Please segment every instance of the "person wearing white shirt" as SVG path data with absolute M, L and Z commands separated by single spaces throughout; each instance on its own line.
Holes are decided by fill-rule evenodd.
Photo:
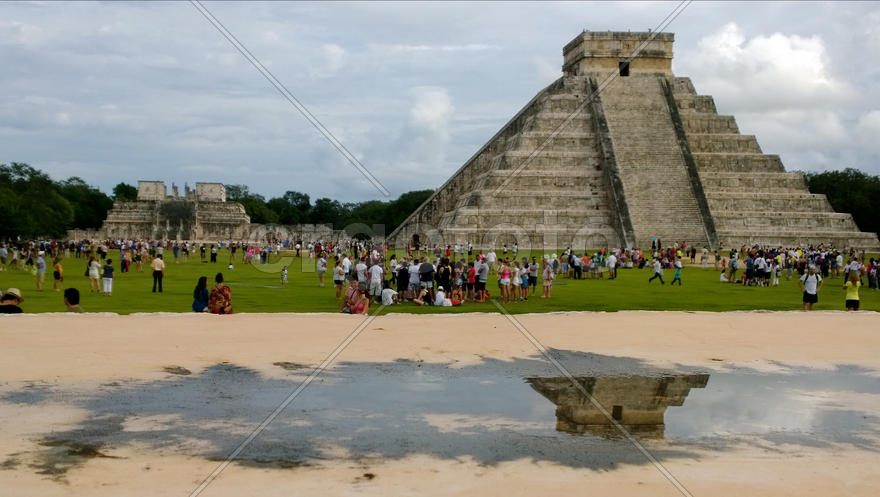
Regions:
M 384 271 L 381 264 L 376 263 L 369 270 L 370 275 L 369 294 L 377 300 L 381 295 L 382 289 L 383 275 Z
M 660 278 L 661 284 L 666 284 L 663 280 L 662 274 L 663 270 L 659 259 L 655 258 L 652 265 L 654 273 L 654 275 L 649 278 L 649 283 L 656 278 Z
M 417 292 L 420 286 L 419 270 L 420 264 L 418 260 L 414 258 L 410 264 L 408 269 L 409 279 L 408 289 L 412 292 Z M 413 297 L 417 296 L 414 293 Z
M 442 286 L 439 286 L 437 292 L 435 296 L 434 303 L 435 306 L 443 306 L 446 298 L 444 290 Z
M 363 261 L 359 261 L 355 266 L 356 277 L 359 283 L 366 283 L 366 279 L 367 266 Z
M 615 279 L 616 275 L 616 268 L 617 258 L 613 253 L 608 256 L 606 262 L 609 272 L 609 279 Z
M 488 263 L 490 271 L 493 268 L 497 258 L 497 256 L 494 250 L 490 250 L 486 255 L 486 263 Z
M 352 265 L 351 261 L 348 257 L 347 255 L 343 258 L 342 262 L 342 266 L 345 276 L 346 280 L 347 280 L 351 279 L 350 270 Z
M 800 279 L 800 285 L 803 291 L 803 311 L 812 311 L 814 304 L 818 302 L 818 291 L 820 291 L 822 286 L 822 279 L 820 275 L 816 273 L 816 269 L 814 265 L 810 265 L 807 273 L 804 274 Z
M 381 293 L 381 297 L 382 305 L 386 306 L 391 305 L 397 302 L 398 298 L 398 292 L 392 289 L 388 283 L 389 282 L 385 282 Z

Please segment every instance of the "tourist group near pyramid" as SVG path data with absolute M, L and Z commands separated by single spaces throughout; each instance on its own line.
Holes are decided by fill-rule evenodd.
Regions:
M 876 234 L 859 231 L 850 214 L 834 212 L 825 196 L 809 192 L 802 174 L 786 172 L 778 155 L 764 154 L 754 135 L 741 135 L 733 116 L 718 115 L 712 96 L 698 95 L 690 78 L 674 76 L 671 69 L 674 34 L 666 33 L 584 31 L 563 48 L 563 76 L 537 94 L 420 207 L 388 237 L 395 246 L 467 244 L 482 248 L 516 244 L 523 248 L 546 249 L 648 248 L 657 237 L 666 245 L 675 242 L 714 249 L 756 244 L 787 247 L 817 245 L 873 250 L 880 246 Z

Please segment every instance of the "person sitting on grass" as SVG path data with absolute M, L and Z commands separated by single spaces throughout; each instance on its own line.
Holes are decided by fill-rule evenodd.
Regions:
M 386 306 L 391 305 L 398 302 L 398 292 L 392 289 L 389 281 L 383 281 L 383 289 L 381 293 L 381 297 L 382 305 Z
M 210 312 L 214 314 L 233 314 L 233 309 L 231 305 L 231 289 L 223 283 L 224 279 L 222 273 L 218 273 L 215 277 L 216 286 L 211 291 L 209 297 L 209 304 Z
M 207 287 L 207 277 L 201 275 L 193 292 L 193 297 L 192 310 L 195 312 L 208 312 L 209 310 L 208 306 L 209 302 L 209 293 Z
M 370 305 L 370 300 L 367 296 L 367 288 L 366 284 L 359 284 L 355 296 L 354 301 L 351 307 L 351 314 L 368 314 Z
M 415 291 L 417 296 L 413 299 L 413 303 L 417 304 L 419 306 L 427 305 L 431 305 L 433 303 L 430 299 L 430 294 L 426 288 L 421 288 Z
M 357 296 L 358 288 L 358 283 L 356 277 L 349 280 L 351 285 L 347 288 L 343 298 L 340 310 L 343 313 L 351 313 L 351 309 L 356 300 Z
M 63 297 L 63 301 L 67 309 L 67 312 L 80 313 L 85 312 L 83 308 L 79 305 L 80 300 L 80 296 L 79 291 L 75 288 L 68 288 L 64 290 Z

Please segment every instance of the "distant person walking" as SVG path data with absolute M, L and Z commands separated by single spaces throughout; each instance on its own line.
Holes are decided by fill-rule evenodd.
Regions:
M 671 286 L 674 286 L 677 281 L 680 287 L 682 285 L 681 276 L 681 271 L 682 267 L 680 262 L 677 262 L 675 266 L 675 270 L 674 277 L 671 283 Z
M 859 274 L 855 271 L 849 271 L 849 277 L 845 283 L 844 288 L 846 292 L 846 297 L 845 304 L 847 311 L 858 311 L 860 302 L 859 295 L 859 288 L 861 285 Z
M 815 303 L 818 303 L 818 293 L 822 287 L 822 277 L 816 273 L 816 269 L 814 265 L 810 265 L 808 270 L 800 279 L 800 286 L 803 292 L 803 311 L 812 311 Z
M 158 287 L 158 292 L 160 293 L 164 292 L 162 286 L 165 269 L 165 265 L 161 255 L 157 255 L 151 262 L 151 268 L 153 271 L 153 283 L 152 292 L 156 293 Z
M 649 283 L 655 279 L 659 278 L 661 284 L 665 284 L 662 275 L 663 270 L 660 262 L 658 258 L 654 258 L 652 266 L 654 274 L 648 281 Z

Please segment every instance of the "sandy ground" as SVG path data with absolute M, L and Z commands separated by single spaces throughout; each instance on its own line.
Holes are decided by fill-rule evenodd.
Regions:
M 72 448 L 63 449 L 75 460 L 62 474 L 41 473 L 38 461 L 50 449 L 40 443 L 52 434 L 80 425 L 90 415 L 79 399 L 115 382 L 162 382 L 181 367 L 195 375 L 215 365 L 228 363 L 253 370 L 266 379 L 290 379 L 290 372 L 277 364 L 318 365 L 364 321 L 362 317 L 345 315 L 251 314 L 224 316 L 181 314 L 128 316 L 47 314 L 0 317 L 0 426 L 0 495 L 18 496 L 33 495 L 189 495 L 219 462 L 199 455 L 198 440 L 169 445 L 133 442 L 105 447 L 91 457 Z M 547 348 L 567 353 L 587 353 L 638 362 L 641 367 L 719 372 L 745 368 L 754 372 L 772 372 L 796 367 L 832 370 L 840 366 L 857 367 L 880 380 L 880 315 L 873 313 L 745 313 L 620 312 L 519 315 L 515 318 Z M 535 457 L 488 464 L 467 455 L 450 459 L 427 452 L 392 458 L 347 456 L 343 447 L 326 447 L 326 457 L 306 466 L 287 467 L 232 464 L 200 495 L 547 495 L 551 494 L 682 495 L 653 464 L 636 456 L 604 468 L 572 466 Z M 659 460 L 694 495 L 875 495 L 880 487 L 879 456 L 876 443 L 798 444 L 738 438 L 715 451 L 709 443 L 689 447 L 687 456 Z M 506 317 L 497 314 L 428 316 L 393 314 L 373 319 L 334 362 L 392 362 L 406 359 L 463 368 L 493 359 L 504 363 L 526 358 L 540 360 L 536 349 Z M 144 432 L 175 422 L 173 415 L 147 416 L 134 405 L 129 408 L 123 431 Z M 854 394 L 839 402 L 880 416 L 880 395 Z M 259 422 L 226 427 L 232 446 L 244 439 Z M 49 392 L 34 398 L 21 395 L 31 390 Z M 657 442 L 647 448 L 670 449 Z M 310 371 L 303 367 L 298 376 L 301 380 Z

